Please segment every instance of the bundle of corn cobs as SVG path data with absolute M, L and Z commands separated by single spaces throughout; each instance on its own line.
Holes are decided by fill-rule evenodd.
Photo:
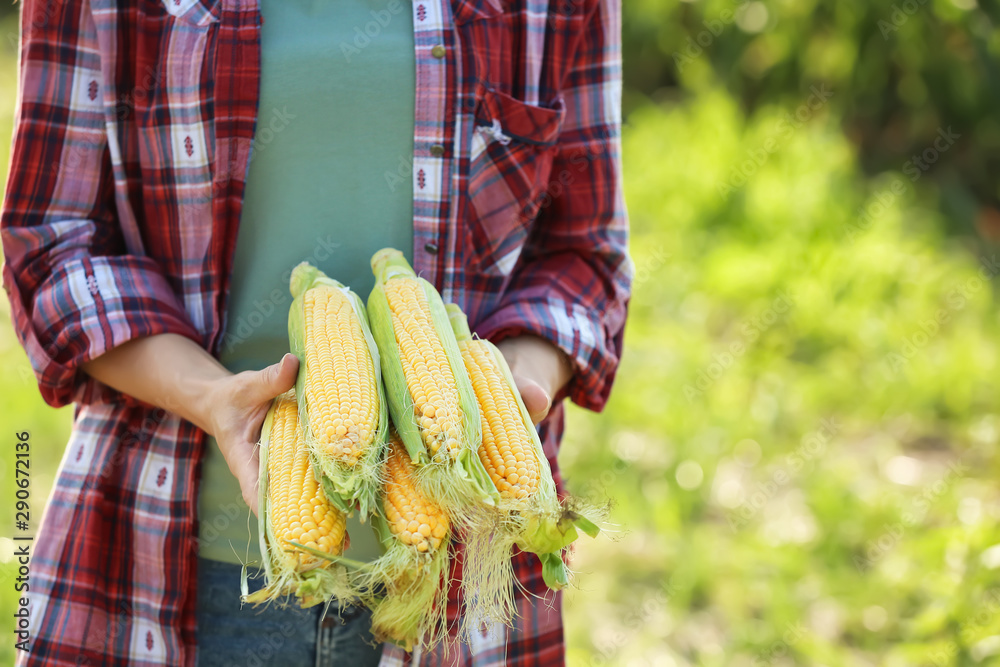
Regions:
M 305 262 L 291 273 L 290 347 L 301 361 L 295 389 L 275 399 L 263 425 L 260 444 L 259 531 L 266 581 L 264 589 L 244 597 L 246 602 L 280 601 L 293 594 L 303 607 L 335 599 L 370 606 L 374 635 L 412 650 L 416 644 L 428 649 L 448 635 L 445 616 L 453 538 L 465 543 L 462 584 L 465 604 L 463 635 L 484 619 L 510 623 L 516 584 L 510 562 L 513 545 L 540 557 L 546 584 L 557 590 L 569 582 L 562 551 L 577 538 L 577 528 L 596 537 L 598 513 L 558 497 L 547 459 L 503 356 L 490 342 L 472 337 L 464 314 L 453 303 L 446 306 L 432 285 L 415 274 L 399 251 L 386 248 L 371 258 L 376 284 L 365 306 L 355 292 Z M 345 519 L 352 511 L 369 521 L 381 544 L 383 555 L 370 564 L 353 561 L 342 556 L 347 540 Z

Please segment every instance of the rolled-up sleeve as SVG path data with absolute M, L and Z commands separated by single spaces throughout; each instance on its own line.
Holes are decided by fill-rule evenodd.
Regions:
M 593 6 L 562 96 L 566 111 L 546 195 L 540 201 L 540 210 L 499 305 L 476 329 L 479 334 L 496 341 L 526 332 L 548 339 L 569 355 L 574 371 L 566 392 L 574 403 L 599 412 L 606 403 L 622 353 L 623 332 L 634 269 L 628 251 L 628 223 L 622 188 L 621 155 L 621 8 L 619 0 L 598 0 Z
M 34 369 L 43 398 L 53 406 L 92 401 L 104 388 L 79 370 L 80 365 L 131 339 L 161 333 L 175 333 L 201 341 L 159 265 L 149 257 L 128 253 L 116 212 L 104 103 L 100 50 L 88 1 L 70 0 L 60 3 L 26 0 L 22 4 L 19 85 L 10 168 L 0 220 L 4 258 L 3 283 L 10 301 L 13 325 Z

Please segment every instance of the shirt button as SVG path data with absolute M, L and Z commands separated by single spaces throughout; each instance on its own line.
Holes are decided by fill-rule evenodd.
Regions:
M 438 253 L 439 249 L 438 245 L 433 243 L 426 243 L 424 247 L 425 251 L 430 254 L 435 255 Z
M 444 155 L 445 150 L 444 146 L 440 144 L 432 144 L 429 149 L 432 156 L 436 157 L 440 157 Z
M 445 50 L 444 46 L 440 45 L 434 45 L 431 50 L 431 55 L 436 58 L 443 58 L 445 54 Z

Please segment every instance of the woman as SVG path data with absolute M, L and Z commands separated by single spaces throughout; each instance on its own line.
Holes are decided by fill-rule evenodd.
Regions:
M 351 609 L 319 626 L 319 611 L 238 609 L 238 562 L 251 558 L 243 498 L 255 512 L 257 458 L 253 450 L 269 400 L 293 385 L 298 361 L 286 352 L 287 270 L 305 258 L 365 295 L 371 287 L 367 258 L 382 246 L 400 246 L 418 271 L 467 312 L 476 332 L 499 342 L 543 437 L 553 467 L 563 423 L 562 398 L 598 411 L 605 404 L 619 358 L 631 276 L 620 176 L 620 10 L 615 0 L 436 0 L 155 0 L 125 4 L 116 0 L 23 0 L 20 85 L 11 168 L 2 214 L 3 275 L 17 331 L 50 405 L 76 404 L 73 431 L 35 544 L 30 591 L 30 653 L 18 655 L 23 665 L 369 664 L 398 665 L 411 659 L 394 646 L 366 648 L 366 615 Z M 535 558 L 518 553 L 514 565 L 527 594 L 519 594 L 517 624 L 421 658 L 421 664 L 562 665 L 564 656 L 559 595 L 545 590 Z

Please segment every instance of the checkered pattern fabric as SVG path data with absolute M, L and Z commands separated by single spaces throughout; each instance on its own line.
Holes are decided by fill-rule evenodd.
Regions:
M 186 336 L 217 355 L 225 329 L 226 298 L 257 114 L 260 67 L 260 8 L 255 0 L 59 0 L 23 0 L 19 87 L 11 167 L 0 220 L 4 256 L 3 277 L 16 330 L 36 373 L 41 394 L 53 406 L 76 403 L 73 429 L 35 545 L 30 593 L 32 651 L 17 657 L 20 665 L 194 665 L 196 652 L 195 601 L 197 487 L 205 434 L 185 421 L 100 385 L 78 370 L 81 364 L 133 338 L 170 332 Z M 551 340 L 568 354 L 575 366 L 567 397 L 591 410 L 603 407 L 617 367 L 632 273 L 620 173 L 620 6 L 612 0 L 413 0 L 417 71 L 413 161 L 415 269 L 466 310 L 477 333 L 494 340 L 529 332 Z M 562 665 L 564 653 L 559 595 L 546 592 L 538 565 L 524 554 L 515 557 L 518 576 L 529 596 L 521 596 L 515 628 L 488 628 L 470 645 L 421 657 L 421 665 Z M 542 426 L 543 442 L 554 469 L 563 413 L 559 405 Z M 389 646 L 382 664 L 406 664 L 412 658 Z M 459 600 L 453 600 L 448 613 L 456 619 Z

